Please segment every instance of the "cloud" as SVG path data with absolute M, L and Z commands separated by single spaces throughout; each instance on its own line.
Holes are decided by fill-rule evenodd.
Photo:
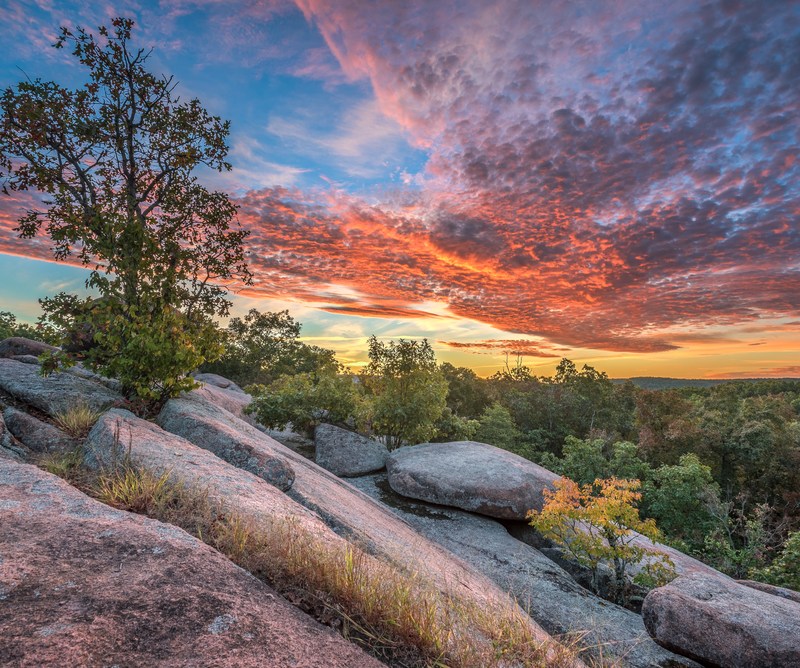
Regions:
M 669 332 L 752 323 L 767 318 L 796 317 L 800 308 L 800 161 L 795 158 L 800 139 L 800 12 L 796 2 L 613 2 L 532 3 L 524 1 L 443 0 L 437 3 L 339 0 L 296 0 L 306 19 L 319 29 L 344 78 L 369 85 L 375 97 L 352 110 L 334 134 L 313 133 L 305 118 L 274 118 L 270 129 L 288 141 L 308 141 L 309 151 L 324 150 L 352 164 L 352 174 L 367 178 L 372 154 L 401 136 L 429 155 L 424 173 L 412 189 L 356 195 L 281 187 L 256 189 L 239 198 L 241 222 L 252 231 L 248 244 L 256 283 L 242 294 L 273 297 L 287 295 L 312 303 L 326 302 L 323 295 L 340 289 L 358 294 L 356 302 L 328 308 L 360 314 L 417 317 L 423 303 L 444 303 L 449 312 L 514 334 L 537 337 L 559 345 L 625 352 L 666 352 L 699 340 Z M 303 76 L 327 76 L 329 61 L 318 52 L 294 63 Z M 256 3 L 236 3 L 231 12 L 251 19 L 260 13 Z M 0 248 L 22 253 L 20 243 L 2 240 Z M 241 35 L 238 49 L 253 35 Z M 276 15 L 271 4 L 262 17 Z
M 729 379 L 733 380 L 737 379 L 756 378 L 800 378 L 800 365 L 789 365 L 791 366 L 773 367 L 765 367 L 745 372 L 723 372 L 707 376 L 708 378 L 717 379 Z
M 492 354 L 504 354 L 512 356 L 524 356 L 546 358 L 556 358 L 561 357 L 561 355 L 543 350 L 540 342 L 521 339 L 515 340 L 491 340 L 464 342 L 454 341 L 440 341 L 440 343 L 453 348 L 466 350 L 473 352 Z

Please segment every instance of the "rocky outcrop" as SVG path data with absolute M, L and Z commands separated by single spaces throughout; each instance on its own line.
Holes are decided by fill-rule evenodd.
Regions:
M 491 445 L 468 441 L 446 443 L 432 443 L 403 447 L 391 453 L 387 461 L 390 486 L 398 493 L 411 498 L 454 507 L 494 517 L 506 519 L 525 519 L 528 510 L 542 508 L 544 490 L 552 487 L 559 476 L 524 458 Z
M 739 584 L 729 578 L 709 577 L 696 573 L 677 578 L 667 585 L 650 592 L 645 599 L 642 612 L 645 625 L 652 637 L 662 646 L 705 663 L 722 668 L 784 668 L 788 666 L 800 666 L 800 604 Z
M 226 462 L 260 477 L 281 490 L 288 490 L 294 482 L 295 474 L 291 466 L 286 459 L 259 447 L 259 443 L 233 427 L 220 422 L 218 418 L 220 407 L 198 399 L 199 395 L 191 393 L 187 397 L 168 400 L 156 420 L 167 431 L 179 434 L 199 447 L 212 452 Z
M 97 411 L 104 409 L 122 399 L 120 395 L 101 384 L 94 381 L 71 374 L 58 372 L 46 377 L 40 376 L 38 367 L 9 359 L 0 359 L 0 390 L 33 407 L 51 416 L 67 410 L 77 405 L 86 405 L 91 409 Z
M 407 499 L 393 492 L 388 483 L 386 473 L 351 479 L 352 484 L 390 508 L 427 538 L 436 542 L 495 582 L 503 591 L 508 591 L 545 630 L 552 634 L 578 633 L 590 656 L 622 659 L 622 665 L 638 668 L 696 666 L 695 662 L 665 650 L 650 639 L 640 617 L 635 613 L 596 597 L 576 583 L 567 573 L 537 550 L 514 539 L 500 523 L 489 518 L 450 508 Z
M 10 337 L 0 341 L 0 358 L 9 358 L 17 356 L 30 356 L 37 357 L 44 353 L 58 350 L 58 348 L 42 342 L 22 337 Z
M 50 424 L 36 418 L 22 411 L 17 410 L 12 407 L 7 407 L 3 412 L 3 419 L 8 429 L 18 441 L 35 453 L 42 453 L 57 450 L 65 450 L 75 446 L 76 441 L 65 433 Z
M 495 601 L 507 601 L 506 592 L 461 560 L 423 536 L 383 505 L 339 478 L 272 439 L 254 427 L 216 405 L 215 410 L 216 426 L 209 421 L 207 428 L 223 431 L 235 430 L 266 453 L 284 457 L 295 470 L 295 482 L 284 498 L 286 502 L 295 501 L 294 508 L 306 507 L 324 522 L 332 536 L 341 536 L 377 557 L 410 572 L 415 572 L 456 596 L 491 606 Z M 132 439 L 132 452 L 137 453 L 143 466 L 148 461 L 156 461 L 158 469 L 200 478 L 215 495 L 220 488 L 234 507 L 245 508 L 256 516 L 263 515 L 255 503 L 263 503 L 256 495 L 255 502 L 240 499 L 241 493 L 231 479 L 235 477 L 230 466 L 225 472 L 213 473 L 203 464 L 204 471 L 198 471 L 198 455 L 166 456 L 164 448 L 158 449 L 147 446 L 148 453 L 143 457 L 142 438 Z M 549 635 L 531 620 L 531 631 L 545 642 Z M 278 516 L 291 514 L 297 510 L 271 508 L 269 512 Z M 114 428 L 108 423 L 104 440 L 108 439 Z M 243 481 L 254 477 L 241 471 Z M 177 421 L 173 426 L 180 431 L 185 431 Z M 217 475 L 223 475 L 223 482 L 217 483 Z M 106 414 L 113 418 L 116 411 Z
M 59 479 L 33 467 L 0 459 L 0 662 L 4 666 L 218 666 L 223 667 L 300 666 L 308 668 L 376 668 L 382 664 L 291 606 L 271 589 L 204 544 L 175 527 L 110 508 L 88 498 Z
M 315 428 L 314 437 L 316 463 L 337 476 L 344 477 L 357 476 L 381 470 L 385 467 L 388 451 L 385 445 L 375 440 L 333 425 L 322 423 Z

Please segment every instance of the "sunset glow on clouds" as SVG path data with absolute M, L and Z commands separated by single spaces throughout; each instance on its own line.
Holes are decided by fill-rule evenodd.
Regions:
M 248 245 L 255 284 L 239 295 L 240 304 L 291 302 L 308 333 L 358 362 L 352 343 L 376 331 L 383 336 L 429 336 L 442 357 L 489 371 L 507 355 L 523 354 L 532 366 L 552 367 L 562 355 L 587 360 L 614 375 L 732 376 L 798 375 L 800 349 L 800 9 L 796 2 L 492 2 L 297 1 L 279 2 L 186 0 L 112 10 L 99 2 L 35 7 L 12 1 L 0 39 L 19 41 L 19 66 L 46 79 L 77 75 L 60 57 L 33 46 L 51 40 L 59 23 L 98 24 L 117 12 L 136 16 L 143 42 L 155 44 L 158 66 L 175 73 L 186 91 L 232 122 L 232 173 L 207 178 L 237 197 L 241 223 L 251 231 Z M 0 251 L 19 256 L 47 258 L 47 243 L 19 241 L 11 231 L 24 201 L 0 200 Z M 12 62 L 0 69 L 4 87 L 20 79 Z

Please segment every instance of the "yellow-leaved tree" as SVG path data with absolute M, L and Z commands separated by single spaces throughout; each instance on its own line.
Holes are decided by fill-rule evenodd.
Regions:
M 639 534 L 654 542 L 662 536 L 653 519 L 642 520 L 636 505 L 641 498 L 639 481 L 613 478 L 597 479 L 593 483 L 582 486 L 565 477 L 556 482 L 554 490 L 545 490 L 545 503 L 541 512 L 533 510 L 528 515 L 531 525 L 545 537 L 559 544 L 579 563 L 591 569 L 594 591 L 600 592 L 600 567 L 604 564 L 612 567 L 614 575 L 612 598 L 621 605 L 627 602 L 629 590 L 626 575 L 631 565 L 645 562 L 634 580 L 638 584 L 651 587 L 665 583 L 674 577 L 673 563 L 665 554 L 642 545 Z

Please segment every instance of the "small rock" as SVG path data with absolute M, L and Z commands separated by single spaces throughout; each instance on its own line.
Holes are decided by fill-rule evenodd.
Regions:
M 659 644 L 675 652 L 720 668 L 785 668 L 789 666 L 800 666 L 800 604 L 738 583 L 728 578 L 707 576 L 697 572 L 677 578 L 667 585 L 651 591 L 644 600 L 642 615 L 647 630 Z
M 46 352 L 60 350 L 55 347 L 42 342 L 22 337 L 10 337 L 0 341 L 0 358 L 7 358 L 17 356 L 29 356 L 37 357 Z
M 316 450 L 315 456 L 317 464 L 340 477 L 348 477 L 357 476 L 381 470 L 385 467 L 389 453 L 385 445 L 375 440 L 347 430 L 328 424 L 322 423 L 316 427 L 314 435 Z
M 544 502 L 543 491 L 552 488 L 559 476 L 528 460 L 505 450 L 486 444 L 469 441 L 446 443 L 429 443 L 399 448 L 390 454 L 387 463 L 390 486 L 398 493 L 412 498 L 455 507 L 503 519 L 525 519 L 530 509 L 541 510 Z
M 67 450 L 75 445 L 76 441 L 59 429 L 24 412 L 8 406 L 3 412 L 3 418 L 8 429 L 19 441 L 33 452 L 40 453 L 57 450 Z

